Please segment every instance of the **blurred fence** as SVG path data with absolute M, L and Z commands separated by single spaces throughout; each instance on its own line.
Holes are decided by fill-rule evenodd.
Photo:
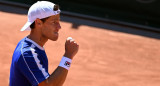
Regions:
M 160 0 L 48 0 L 50 1 L 60 5 L 60 6 L 62 10 L 71 12 L 78 13 L 86 15 L 93 16 L 105 19 L 122 21 L 123 22 L 133 23 L 135 24 L 147 26 L 157 28 L 159 29 L 160 27 L 160 10 L 159 12 L 160 6 Z M 38 0 L 7 0 L 9 1 L 13 1 L 28 4 L 30 5 L 37 1 Z

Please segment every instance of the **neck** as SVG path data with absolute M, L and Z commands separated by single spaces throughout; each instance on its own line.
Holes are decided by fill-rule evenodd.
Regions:
M 31 31 L 30 35 L 27 37 L 32 40 L 42 47 L 43 47 L 48 40 L 49 39 L 47 39 L 44 37 L 41 36 L 43 35 L 37 34 Z

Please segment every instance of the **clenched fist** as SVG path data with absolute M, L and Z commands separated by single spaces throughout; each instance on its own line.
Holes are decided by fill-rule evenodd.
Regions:
M 75 40 L 70 37 L 68 37 L 65 44 L 65 52 L 64 56 L 69 58 L 72 59 L 73 59 L 73 58 L 77 53 L 79 49 L 79 45 L 74 41 Z

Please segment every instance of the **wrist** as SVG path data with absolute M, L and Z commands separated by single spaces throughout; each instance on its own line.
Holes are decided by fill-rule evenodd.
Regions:
M 70 59 L 74 59 L 72 58 L 74 57 L 69 54 L 65 53 L 64 56 L 65 57 L 66 57 Z
M 69 69 L 71 65 L 72 59 L 71 59 L 67 57 L 63 56 L 61 61 L 59 65 L 59 66 L 64 68 L 68 70 L 69 70 Z

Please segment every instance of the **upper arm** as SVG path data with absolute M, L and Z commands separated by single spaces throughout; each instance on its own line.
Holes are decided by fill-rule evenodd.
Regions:
M 38 58 L 38 54 L 33 51 L 35 50 L 28 50 L 30 51 L 23 52 L 22 56 L 19 58 L 18 62 L 18 66 L 21 72 L 33 86 L 35 86 L 44 81 L 49 77 L 49 74 L 47 70 L 46 72 L 46 69 L 39 59 Z

